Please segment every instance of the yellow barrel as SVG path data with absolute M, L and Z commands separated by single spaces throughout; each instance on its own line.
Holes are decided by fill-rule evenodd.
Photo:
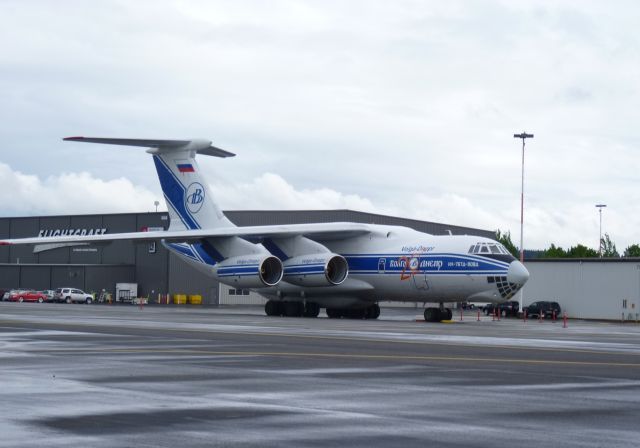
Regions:
M 174 294 L 173 299 L 173 303 L 176 304 L 186 304 L 187 302 L 187 296 L 184 294 Z
M 189 295 L 188 298 L 188 303 L 194 305 L 201 305 L 202 303 L 202 296 L 200 295 Z

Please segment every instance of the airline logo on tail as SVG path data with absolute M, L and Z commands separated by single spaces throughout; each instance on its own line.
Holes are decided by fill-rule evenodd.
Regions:
M 195 182 L 189 185 L 185 198 L 186 206 L 188 210 L 192 213 L 197 213 L 201 209 L 204 202 L 205 195 L 205 191 L 203 186 L 199 182 Z

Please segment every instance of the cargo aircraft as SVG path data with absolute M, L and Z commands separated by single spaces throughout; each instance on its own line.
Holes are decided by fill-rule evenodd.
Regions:
M 214 147 L 209 140 L 169 140 L 69 137 L 64 141 L 145 147 L 152 156 L 167 205 L 170 221 L 169 230 L 128 233 L 25 238 L 1 241 L 1 245 L 22 244 L 36 245 L 35 250 L 45 250 L 62 246 L 103 244 L 119 240 L 142 242 L 160 241 L 165 247 L 197 269 L 232 287 L 253 290 L 267 298 L 265 309 L 266 315 L 318 317 L 321 308 L 325 308 L 328 317 L 377 319 L 380 313 L 379 301 L 417 301 L 438 305 L 425 308 L 424 319 L 431 322 L 451 319 L 452 313 L 443 303 L 467 301 L 500 302 L 510 298 L 528 281 L 529 273 L 499 242 L 483 237 L 468 235 L 431 235 L 405 227 L 346 222 L 237 227 L 226 217 L 213 199 L 206 181 L 202 177 L 195 159 L 197 154 L 226 158 L 236 154 Z

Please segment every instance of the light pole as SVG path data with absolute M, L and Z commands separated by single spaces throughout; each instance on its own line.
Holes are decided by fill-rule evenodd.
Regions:
M 524 202 L 524 165 L 525 143 L 526 138 L 532 138 L 535 136 L 532 134 L 528 134 L 524 131 L 520 134 L 514 134 L 514 138 L 518 138 L 522 139 L 522 164 L 521 187 L 521 202 L 520 237 L 520 262 L 524 262 L 523 230 L 523 220 L 524 216 L 523 212 Z
M 601 259 L 602 255 L 602 245 L 603 247 L 602 240 L 602 208 L 607 207 L 607 205 L 605 204 L 596 204 L 595 207 L 598 208 L 599 214 L 599 224 L 600 222 L 599 229 L 599 256 Z
M 155 208 L 156 213 L 158 209 L 159 202 L 160 201 L 156 200 L 154 202 Z

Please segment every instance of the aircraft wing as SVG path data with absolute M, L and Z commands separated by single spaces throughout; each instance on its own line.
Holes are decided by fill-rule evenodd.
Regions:
M 285 238 L 301 235 L 317 241 L 338 240 L 366 234 L 371 232 L 369 225 L 357 223 L 314 223 L 311 224 L 273 225 L 263 226 L 227 227 L 211 229 L 166 231 L 132 232 L 82 236 L 76 235 L 70 236 L 40 237 L 0 240 L 0 245 L 50 245 L 51 249 L 57 245 L 76 244 L 81 245 L 107 243 L 126 240 L 141 242 L 164 240 L 170 242 L 192 242 L 209 238 L 221 238 L 235 236 L 254 239 L 267 238 Z

